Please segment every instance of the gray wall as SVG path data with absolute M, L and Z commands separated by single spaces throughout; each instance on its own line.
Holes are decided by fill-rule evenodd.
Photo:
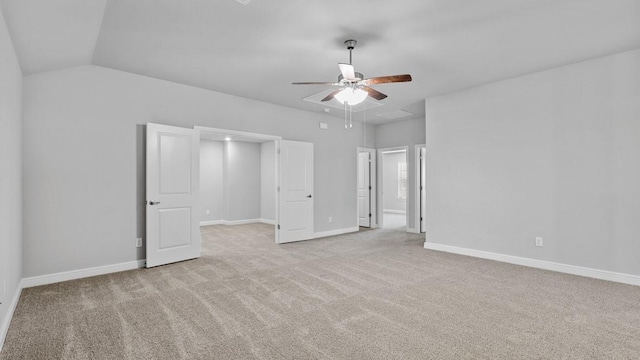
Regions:
M 421 118 L 402 121 L 386 124 L 376 126 L 375 133 L 375 140 L 376 148 L 379 149 L 403 146 L 407 146 L 408 180 L 407 215 L 407 228 L 416 229 L 415 219 L 416 215 L 415 209 L 416 199 L 418 195 L 415 191 L 415 171 L 414 167 L 415 161 L 415 145 L 425 144 L 425 119 Z
M 435 243 L 629 274 L 640 276 L 640 49 L 449 94 L 427 100 L 427 241 Z M 544 247 L 534 247 L 535 236 L 544 237 Z
M 134 247 L 136 236 L 144 236 L 144 124 L 151 122 L 187 127 L 196 125 L 281 136 L 286 139 L 313 142 L 315 157 L 314 231 L 319 232 L 356 227 L 356 147 L 364 145 L 362 123 L 354 123 L 353 130 L 345 131 L 342 120 L 319 113 L 307 112 L 96 66 L 83 66 L 75 68 L 32 75 L 24 78 L 25 101 L 24 126 L 24 198 L 25 250 L 24 275 L 28 277 L 133 261 L 144 258 L 144 254 Z M 366 146 L 374 147 L 373 127 L 369 127 Z M 329 123 L 329 130 L 319 130 L 319 121 Z M 328 222 L 328 216 L 333 216 L 333 223 Z
M 383 210 L 388 210 L 401 211 L 405 212 L 406 210 L 407 199 L 398 199 L 398 178 L 399 180 L 398 163 L 406 163 L 406 152 L 396 152 L 392 153 L 383 153 L 382 165 L 383 181 L 382 180 L 383 188 Z
M 7 316 L 10 303 L 17 293 L 19 283 L 22 276 L 22 249 L 23 245 L 22 234 L 22 130 L 22 73 L 9 35 L 1 8 L 0 9 L 0 303 L 0 329 L 10 320 Z M 0 345 L 2 342 L 4 334 L 0 332 Z
M 260 215 L 261 187 L 260 183 L 261 175 L 261 148 L 259 143 L 255 143 L 236 141 L 226 141 L 225 148 L 224 160 L 226 164 L 224 173 L 225 215 L 224 219 L 229 221 L 242 220 L 259 219 Z
M 275 221 L 275 151 L 275 142 L 272 141 L 261 143 L 261 204 L 260 217 L 261 219 Z
M 224 216 L 223 177 L 223 142 L 206 140 L 200 139 L 200 189 L 201 211 L 201 221 L 210 221 L 223 220 Z M 207 209 L 210 212 L 207 216 Z

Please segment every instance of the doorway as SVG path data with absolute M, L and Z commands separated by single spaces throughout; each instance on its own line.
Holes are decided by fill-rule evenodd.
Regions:
M 426 145 L 422 144 L 423 145 L 415 145 L 415 165 L 414 167 L 416 176 L 415 179 L 415 194 L 418 194 L 415 204 L 415 223 L 417 232 L 422 233 L 426 233 Z
M 311 239 L 314 237 L 313 222 L 313 143 L 284 140 L 280 137 L 275 136 L 195 126 L 194 129 L 199 131 L 203 139 L 224 140 L 229 155 L 223 164 L 227 184 L 236 188 L 235 192 L 243 203 L 251 202 L 260 203 L 259 210 L 254 210 L 261 215 L 254 218 L 250 216 L 248 220 L 232 219 L 232 223 L 239 224 L 250 222 L 263 222 L 275 226 L 275 243 L 281 243 Z M 243 170 L 248 167 L 241 158 L 236 160 L 242 147 L 254 153 L 259 152 L 258 165 L 261 169 L 252 175 Z M 224 195 L 228 213 L 237 210 L 232 208 L 236 202 L 229 198 L 234 193 L 225 188 Z M 253 186 L 245 184 L 252 176 L 257 184 Z M 231 174 L 231 168 L 239 169 L 241 176 Z
M 381 205 L 379 211 L 380 215 L 379 220 L 380 228 L 407 231 L 407 203 L 409 191 L 408 186 L 407 147 L 388 148 L 379 150 L 379 197 Z
M 275 225 L 275 191 L 276 187 L 275 160 L 275 140 L 240 138 L 233 136 L 214 134 L 200 133 L 200 226 L 215 225 L 236 225 L 262 222 L 267 224 Z
M 147 123 L 146 150 L 146 242 L 147 268 L 199 257 L 201 252 L 201 238 L 199 229 L 202 207 L 200 196 L 200 139 L 232 141 L 245 144 L 273 142 L 272 152 L 274 160 L 272 167 L 275 178 L 273 182 L 275 211 L 275 242 L 279 243 L 313 239 L 313 143 L 282 140 L 281 137 L 196 126 L 192 129 L 152 123 Z M 244 193 L 260 193 L 260 180 L 250 188 L 240 188 L 236 195 L 246 197 Z M 234 153 L 223 158 L 222 170 L 227 170 L 230 158 Z M 260 196 L 250 196 L 245 201 L 260 204 Z M 224 174 L 224 182 L 235 182 L 231 175 Z M 238 182 L 242 183 L 249 175 L 240 175 Z M 224 197 L 230 196 L 228 189 L 224 188 Z M 242 169 L 244 165 L 241 160 L 236 167 Z

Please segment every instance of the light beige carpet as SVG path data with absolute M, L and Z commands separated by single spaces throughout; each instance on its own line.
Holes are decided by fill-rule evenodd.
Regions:
M 284 245 L 274 245 L 272 226 L 256 224 L 238 226 L 214 226 L 203 228 L 204 255 L 199 259 L 152 269 L 143 269 L 27 289 L 23 291 L 0 359 L 401 359 L 640 359 L 640 288 L 422 249 L 421 236 L 380 230 Z

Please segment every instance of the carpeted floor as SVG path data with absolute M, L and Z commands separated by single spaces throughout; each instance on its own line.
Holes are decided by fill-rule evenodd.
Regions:
M 383 226 L 385 230 L 406 231 L 406 214 L 400 214 L 387 212 L 383 212 Z
M 12 321 L 1 359 L 422 359 L 640 359 L 640 287 L 624 285 L 422 249 L 422 236 L 380 229 L 285 245 L 274 245 L 272 226 L 253 224 L 237 226 L 212 226 L 203 228 L 203 256 L 199 259 L 152 269 L 143 269 L 25 289 Z

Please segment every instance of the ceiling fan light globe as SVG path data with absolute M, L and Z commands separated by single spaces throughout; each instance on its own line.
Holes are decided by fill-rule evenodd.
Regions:
M 361 89 L 345 88 L 337 94 L 336 93 L 335 98 L 343 105 L 346 101 L 350 106 L 356 105 L 364 101 L 368 95 L 368 93 Z
M 354 90 L 352 99 L 349 102 L 350 105 L 356 105 L 362 102 L 367 98 L 368 94 L 367 92 L 359 88 Z

